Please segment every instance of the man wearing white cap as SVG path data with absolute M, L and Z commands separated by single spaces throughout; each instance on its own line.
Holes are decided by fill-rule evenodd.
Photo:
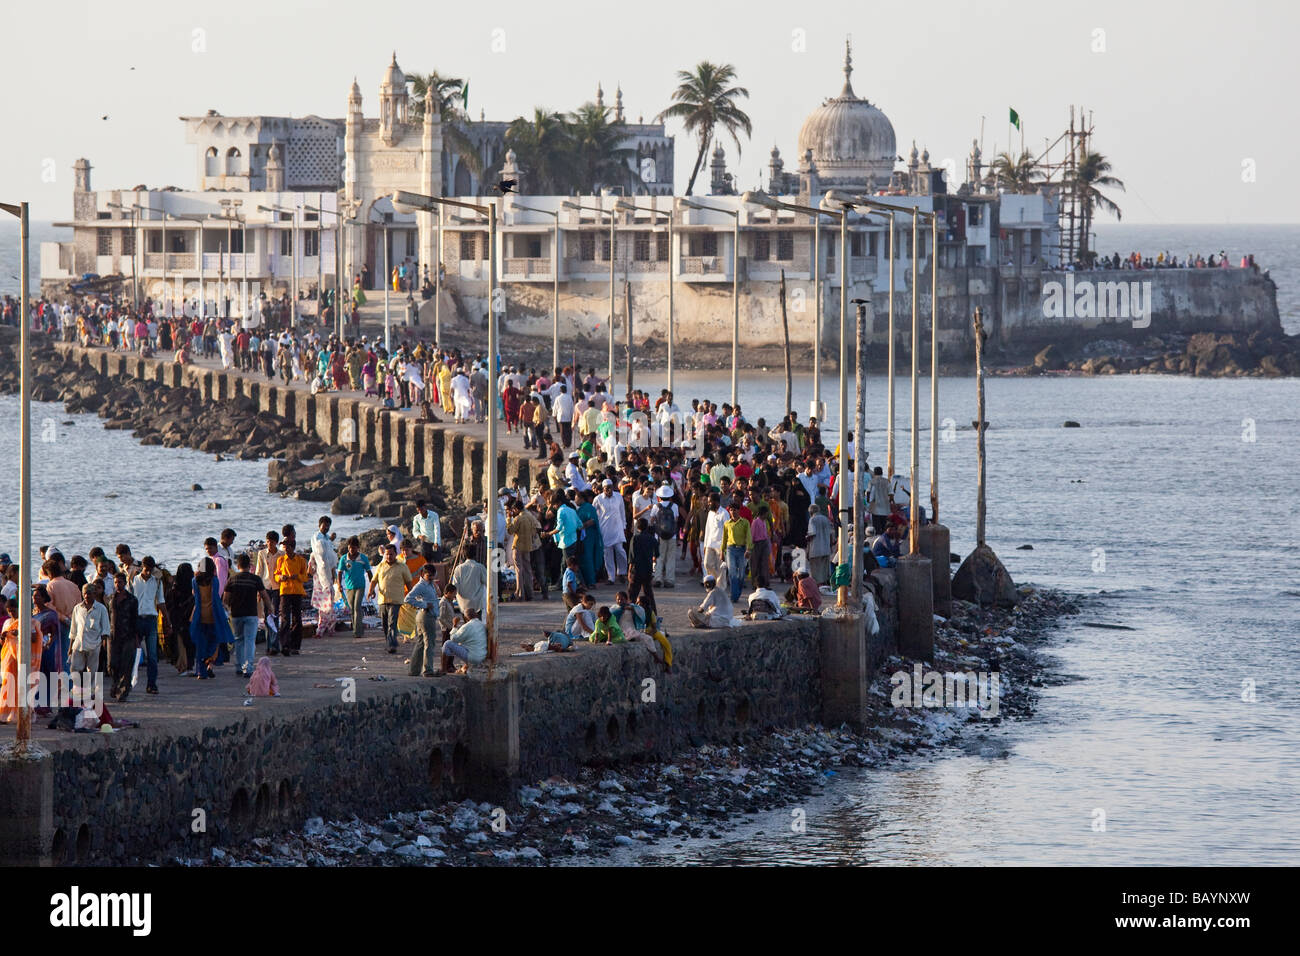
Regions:
M 578 492 L 591 490 L 591 486 L 579 466 L 580 453 L 576 450 L 569 453 L 568 460 L 565 470 L 565 477 L 571 490 Z
M 694 628 L 727 628 L 733 626 L 734 606 L 728 592 L 728 587 L 725 580 L 720 587 L 717 577 L 711 574 L 706 574 L 703 580 L 706 591 L 705 597 L 699 606 L 688 610 L 688 619 Z
M 680 526 L 679 509 L 673 501 L 673 488 L 666 483 L 658 488 L 655 494 L 656 502 L 649 513 L 649 523 L 660 539 L 659 553 L 655 566 L 654 584 L 660 587 L 671 588 L 675 587 L 675 571 L 677 555 L 677 537 Z
M 615 492 L 613 481 L 607 478 L 602 481 L 601 493 L 597 495 L 593 503 L 599 517 L 599 525 L 604 548 L 604 563 L 608 580 L 613 584 L 620 577 L 626 577 L 628 566 L 626 543 L 627 514 L 624 498 Z

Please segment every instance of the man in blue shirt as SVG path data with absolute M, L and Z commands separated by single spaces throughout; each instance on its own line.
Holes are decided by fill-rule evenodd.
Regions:
M 580 533 L 581 523 L 576 509 L 570 504 L 562 491 L 558 490 L 552 493 L 551 504 L 556 510 L 556 528 L 546 533 L 552 536 L 556 544 L 564 553 L 566 560 L 572 558 L 580 560 Z
M 886 567 L 894 567 L 901 552 L 900 542 L 904 534 L 905 524 L 900 521 L 890 521 L 885 533 L 880 535 L 873 544 L 871 552 L 877 559 L 884 558 Z
M 346 552 L 339 560 L 337 568 L 346 602 L 351 611 L 354 638 L 363 638 L 364 627 L 362 619 L 363 596 L 367 585 L 367 578 L 371 571 L 371 565 L 367 557 L 360 553 L 359 539 L 355 536 L 348 539 Z
M 420 570 L 420 578 L 406 595 L 403 603 L 416 607 L 415 639 L 409 662 L 409 675 L 430 677 L 436 674 L 434 666 L 439 628 L 438 615 L 440 599 L 435 583 L 436 569 L 432 563 L 425 563 Z

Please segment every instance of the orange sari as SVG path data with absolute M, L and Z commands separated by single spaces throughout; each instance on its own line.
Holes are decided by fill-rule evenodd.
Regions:
M 7 723 L 16 720 L 24 690 L 18 688 L 18 649 L 17 642 L 19 623 L 18 619 L 12 618 L 6 621 L 0 636 L 0 722 Z M 38 671 L 44 643 L 42 638 L 40 625 L 33 619 L 32 624 L 31 674 Z

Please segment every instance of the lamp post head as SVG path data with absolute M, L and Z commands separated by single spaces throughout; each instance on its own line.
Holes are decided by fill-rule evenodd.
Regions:
M 772 209 L 780 209 L 782 204 L 763 190 L 751 190 L 743 193 L 741 197 L 743 202 Z

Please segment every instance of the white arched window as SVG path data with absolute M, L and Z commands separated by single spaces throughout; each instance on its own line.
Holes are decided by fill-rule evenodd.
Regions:
M 215 176 L 220 175 L 219 160 L 219 155 L 218 150 L 214 147 L 209 147 L 205 155 L 205 175 L 210 176 Z
M 242 165 L 242 156 L 240 150 L 236 147 L 230 147 L 226 153 L 226 176 L 232 176 L 239 175 L 243 172 Z

